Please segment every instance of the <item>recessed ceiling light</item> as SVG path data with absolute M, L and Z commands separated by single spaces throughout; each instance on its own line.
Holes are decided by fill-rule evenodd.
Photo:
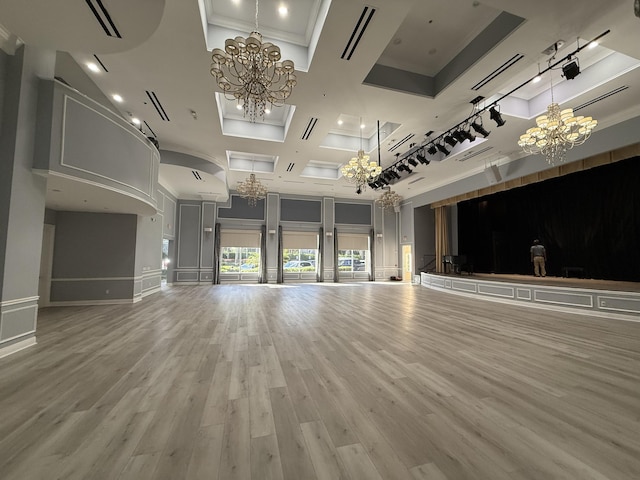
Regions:
M 365 124 L 361 124 L 360 127 L 362 129 L 366 128 L 365 127 Z
M 589 43 L 588 48 L 591 49 L 592 49 L 598 46 L 599 45 L 597 41 L 593 41 Z
M 271 112 L 272 111 L 268 108 L 265 108 L 264 110 L 265 114 L 270 114 Z
M 87 68 L 93 72 L 97 73 L 101 71 L 100 70 L 98 66 L 94 63 L 92 62 L 90 62 L 86 64 Z
M 114 94 L 113 96 L 112 94 L 112 98 L 116 101 L 120 103 L 123 102 L 123 98 L 118 94 Z
M 288 14 L 288 9 L 285 5 L 281 5 L 278 9 L 279 15 L 282 17 L 286 17 Z
M 131 120 L 133 124 L 138 125 L 142 124 L 141 123 L 140 119 L 139 119 L 135 117 L 134 116 Z
M 244 107 L 240 104 L 237 104 L 236 108 L 239 110 L 242 110 L 243 108 Z
M 343 125 L 343 120 L 339 119 L 337 123 L 339 124 L 337 125 Z
M 542 76 L 538 75 L 532 79 L 532 83 L 537 83 L 541 81 L 541 77 Z

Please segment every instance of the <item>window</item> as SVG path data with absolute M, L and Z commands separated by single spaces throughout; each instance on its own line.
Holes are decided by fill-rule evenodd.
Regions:
M 283 236 L 282 240 L 283 246 L 283 269 L 284 273 L 316 272 L 318 267 L 318 262 L 319 258 L 318 251 L 318 234 L 309 232 L 283 232 Z
M 224 230 L 221 232 L 220 243 L 221 248 L 220 255 L 220 273 L 259 273 L 261 262 L 260 233 L 252 231 L 232 230 Z
M 338 250 L 338 267 L 339 271 L 346 271 L 350 272 L 355 271 L 367 271 L 368 259 L 368 250 Z
M 222 247 L 221 252 L 220 273 L 242 272 L 258 272 L 260 264 L 260 249 L 253 247 Z
M 354 234 L 338 234 L 338 270 L 342 272 L 350 272 L 369 271 L 369 239 L 368 235 Z
M 310 272 L 316 272 L 317 268 L 317 249 L 283 249 L 283 269 L 285 273 Z

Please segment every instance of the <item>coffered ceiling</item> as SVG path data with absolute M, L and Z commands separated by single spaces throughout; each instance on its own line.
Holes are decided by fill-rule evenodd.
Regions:
M 483 124 L 491 133 L 487 138 L 459 144 L 449 156 L 434 155 L 429 165 L 420 164 L 392 185 L 405 199 L 477 173 L 490 164 L 505 164 L 524 156 L 517 145 L 518 138 L 551 101 L 551 83 L 555 100 L 565 108 L 586 105 L 580 113 L 599 119 L 598 131 L 640 114 L 640 20 L 634 16 L 632 0 L 575 0 L 526 2 L 509 0 L 403 0 L 368 2 L 357 0 L 260 0 L 258 26 L 265 39 L 280 46 L 283 57 L 295 60 L 298 82 L 285 107 L 276 108 L 262 120 L 252 124 L 221 94 L 210 72 L 210 49 L 223 48 L 225 38 L 248 35 L 255 26 L 255 2 L 250 0 L 192 0 L 101 1 L 122 38 L 108 35 L 89 6 L 96 2 L 58 1 L 55 9 L 46 0 L 0 0 L 0 22 L 8 34 L 15 34 L 26 43 L 66 51 L 87 75 L 75 75 L 67 63 L 59 62 L 57 74 L 75 88 L 89 94 L 97 89 L 109 100 L 117 92 L 124 100 L 109 106 L 127 118 L 134 116 L 143 120 L 143 130 L 158 137 L 163 160 L 179 154 L 181 161 L 161 165 L 160 182 L 181 198 L 226 200 L 230 191 L 253 170 L 269 190 L 284 194 L 327 195 L 345 198 L 376 198 L 381 192 L 367 188 L 360 196 L 338 171 L 361 148 L 386 168 L 413 149 L 446 132 L 472 113 L 474 99 L 481 98 L 478 107 L 483 108 L 546 69 L 553 55 L 557 61 L 607 30 L 596 48 L 578 53 L 582 73 L 573 80 L 564 80 L 560 66 L 544 75 L 541 83 L 527 84 L 500 101 L 500 110 L 506 124 L 500 128 L 484 113 Z M 97 73 L 89 71 L 85 65 L 97 59 L 103 64 Z M 198 170 L 204 161 L 216 168 Z M 285 16 L 279 13 L 280 6 L 288 8 Z M 192 171 L 202 171 L 199 180 Z

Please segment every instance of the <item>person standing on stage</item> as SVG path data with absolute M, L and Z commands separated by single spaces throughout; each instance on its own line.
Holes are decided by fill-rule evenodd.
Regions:
M 546 250 L 544 246 L 540 243 L 538 239 L 535 239 L 530 249 L 531 261 L 534 266 L 534 275 L 537 277 L 546 277 L 545 261 L 546 263 Z

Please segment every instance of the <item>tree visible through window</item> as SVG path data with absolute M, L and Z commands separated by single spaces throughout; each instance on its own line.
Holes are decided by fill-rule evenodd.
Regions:
M 260 265 L 260 248 L 246 247 L 222 247 L 221 252 L 220 273 L 242 272 L 258 272 Z

